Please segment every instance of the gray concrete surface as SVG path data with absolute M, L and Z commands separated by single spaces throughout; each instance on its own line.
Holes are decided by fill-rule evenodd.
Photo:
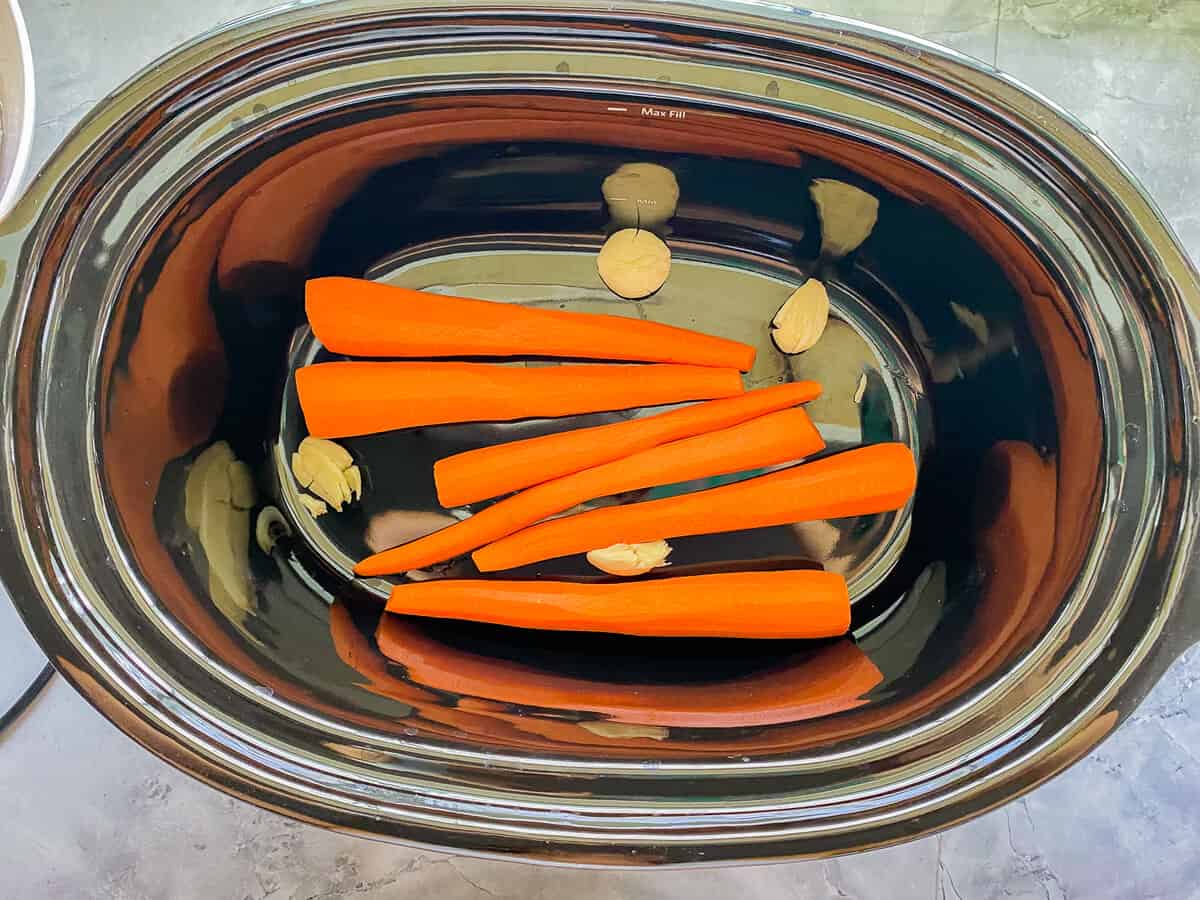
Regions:
M 933 838 L 840 860 L 681 872 L 574 871 L 454 857 L 349 838 L 279 817 L 230 799 L 169 768 L 111 727 L 57 678 L 24 717 L 0 739 L 0 898 L 98 898 L 130 900 L 177 898 L 361 898 L 681 898 L 913 900 L 1066 900 L 1182 900 L 1200 895 L 1200 696 L 1200 649 L 1182 656 L 1131 720 L 1086 760 L 1018 802 Z M 928 0 L 904 4 L 873 0 L 845 0 L 816 7 L 925 36 L 994 63 L 1077 114 L 1109 143 L 1151 190 L 1196 260 L 1200 252 L 1200 2 L 1165 0 Z M 218 22 L 269 6 L 255 0 L 158 0 L 25 0 L 39 78 L 35 163 L 43 161 L 79 117 L 106 92 L 169 47 Z

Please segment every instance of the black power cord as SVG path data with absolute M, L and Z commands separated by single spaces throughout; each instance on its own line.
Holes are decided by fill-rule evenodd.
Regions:
M 55 673 L 54 667 L 47 663 L 12 704 L 9 709 L 0 715 L 0 733 L 2 733 L 21 716 L 24 711 L 33 701 Z

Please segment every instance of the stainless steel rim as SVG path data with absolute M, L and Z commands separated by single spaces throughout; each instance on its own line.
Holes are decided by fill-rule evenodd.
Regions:
M 1029 789 L 1084 753 L 1115 726 L 1194 633 L 1186 570 L 1196 538 L 1198 277 L 1152 204 L 1097 139 L 1052 105 L 970 60 L 921 42 L 830 17 L 745 7 L 629 3 L 601 11 L 582 3 L 512 9 L 499 2 L 411 7 L 347 0 L 234 23 L 169 55 L 92 113 L 48 165 L 1 235 L 10 337 L 4 385 L 4 577 L 34 633 L 68 678 L 120 727 L 171 762 L 254 802 L 340 828 L 482 852 L 510 852 L 548 860 L 634 864 L 822 855 L 902 840 L 973 815 Z M 758 105 L 764 113 L 888 145 L 931 168 L 973 165 L 968 157 L 1008 140 L 1007 168 L 981 171 L 968 188 L 1043 248 L 1053 269 L 1078 281 L 1106 408 L 1107 510 L 1083 574 L 1047 635 L 1019 663 L 955 708 L 834 754 L 700 765 L 488 755 L 365 732 L 269 696 L 201 651 L 178 624 L 164 620 L 106 519 L 103 487 L 91 472 L 88 498 L 113 560 L 113 572 L 91 571 L 78 563 L 76 506 L 63 507 L 63 470 L 53 440 L 53 359 L 35 335 L 61 321 L 65 307 L 51 297 L 45 324 L 30 320 L 32 297 L 50 290 L 60 273 L 35 267 L 68 206 L 101 162 L 114 166 L 110 186 L 97 188 L 88 211 L 97 215 L 135 166 L 159 162 L 186 165 L 168 154 L 229 110 L 231 92 L 247 109 L 286 72 L 294 103 L 280 95 L 274 122 L 311 104 L 351 103 L 377 92 L 461 90 L 486 56 L 490 76 L 475 76 L 474 86 L 661 96 Z M 1138 309 L 1085 249 L 1117 248 L 1145 274 L 1152 314 Z M 152 658 L 109 605 L 132 602 L 162 631 L 172 659 Z M 356 65 L 308 99 L 306 54 L 353 58 Z M 131 237 L 173 198 L 166 190 L 107 220 Z M 121 137 L 153 111 L 165 118 L 131 162 L 114 156 Z M 821 775 L 834 767 L 863 771 L 862 788 L 850 796 L 823 792 Z M 197 168 L 255 135 L 244 122 L 186 164 Z M 397 70 L 386 54 L 398 47 L 447 62 L 446 69 Z M 751 94 L 742 59 L 769 65 L 776 74 L 774 95 Z M 1006 207 L 1035 175 L 1051 187 L 1038 211 Z M 686 61 L 669 58 L 664 35 L 704 35 Z M 870 119 L 883 98 L 905 111 L 903 124 Z M 1051 674 L 1027 696 L 1015 688 L 1033 670 Z M 1103 611 L 1086 605 L 1086 594 L 1102 587 L 1111 600 Z M 564 56 L 571 60 L 570 83 L 543 63 Z M 913 763 L 881 772 L 880 762 L 908 750 Z M 456 28 L 454 57 L 433 26 Z M 736 784 L 753 797 L 712 801 L 688 797 L 730 795 Z M 94 379 L 97 343 L 81 335 Z M 602 66 L 615 52 L 623 55 L 619 77 Z M 1165 436 L 1176 420 L 1185 438 L 1172 447 Z M 853 80 L 838 68 L 849 60 L 861 68 Z M 1170 505 L 1164 500 L 1168 483 L 1183 485 Z M 68 248 L 61 267 L 77 262 L 78 246 Z

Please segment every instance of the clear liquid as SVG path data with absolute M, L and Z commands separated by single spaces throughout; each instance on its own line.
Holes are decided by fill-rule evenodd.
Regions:
M 302 281 L 312 275 L 361 275 L 381 260 L 435 242 L 490 235 L 604 235 L 610 223 L 599 189 L 604 177 L 625 161 L 655 162 L 671 168 L 680 183 L 680 205 L 664 234 L 669 243 L 709 246 L 736 267 L 739 259 L 767 261 L 799 282 L 812 273 L 834 284 L 895 333 L 917 367 L 885 357 L 879 360 L 879 377 L 910 396 L 909 426 L 921 437 L 921 475 L 906 546 L 890 575 L 855 607 L 855 628 L 874 628 L 878 616 L 929 600 L 913 587 L 934 562 L 945 567 L 944 599 L 930 617 L 870 651 L 887 678 L 879 692 L 903 691 L 906 673 L 947 664 L 970 617 L 980 578 L 973 543 L 973 517 L 982 501 L 978 476 L 984 452 L 1000 441 L 1018 440 L 1053 453 L 1055 428 L 1045 376 L 1025 328 L 1023 304 L 997 264 L 962 231 L 931 208 L 915 205 L 832 163 L 812 158 L 799 168 L 700 156 L 626 152 L 579 144 L 507 144 L 457 149 L 380 170 L 334 213 L 305 272 L 270 264 L 238 272 L 235 290 L 213 294 L 229 356 L 232 384 L 217 436 L 229 439 L 241 456 L 270 469 L 266 449 L 273 439 L 289 339 L 302 321 Z M 795 643 L 652 641 L 591 635 L 516 634 L 497 628 L 443 624 L 430 629 L 448 642 L 586 678 L 619 667 L 630 680 L 705 681 L 766 665 L 797 650 Z M 373 516 L 393 509 L 436 509 L 431 472 L 435 459 L 497 438 L 484 431 L 449 426 L 349 440 L 368 472 L 368 490 L 362 506 L 320 521 L 329 538 L 352 557 L 367 552 L 363 537 Z M 811 565 L 812 555 L 790 527 L 675 540 L 675 574 L 771 560 L 778 565 Z M 808 189 L 815 178 L 833 178 L 857 185 L 880 198 L 878 224 L 860 249 L 843 261 L 820 259 L 820 221 Z M 864 402 L 857 420 L 861 442 L 888 439 L 896 426 L 897 404 Z M 722 317 L 735 317 L 747 297 L 698 297 L 695 327 L 721 334 Z M 580 559 L 545 562 L 522 574 L 576 577 L 594 574 Z M 987 347 L 953 310 L 952 301 L 985 318 L 991 334 L 1007 338 Z M 371 630 L 378 606 L 349 589 L 341 593 L 364 629 Z M 838 539 L 853 542 L 856 525 Z M 513 282 L 537 279 L 516 271 Z M 595 424 L 595 417 L 578 417 L 578 424 Z M 273 642 L 286 654 L 282 633 Z

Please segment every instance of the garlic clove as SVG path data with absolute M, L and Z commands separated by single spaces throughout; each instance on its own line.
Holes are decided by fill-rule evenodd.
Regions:
M 298 449 L 304 455 L 316 455 L 327 459 L 340 470 L 344 470 L 353 465 L 353 458 L 347 450 L 333 441 L 309 436 L 303 439 Z
M 298 452 L 292 456 L 293 473 L 301 486 L 310 490 L 338 511 L 349 499 L 349 491 L 342 472 L 328 457 L 317 454 Z
M 214 499 L 228 504 L 231 494 L 231 486 L 229 482 L 228 467 L 235 457 L 228 443 L 224 441 L 218 441 L 208 447 L 198 455 L 189 468 L 185 488 L 185 520 L 192 529 L 198 528 L 203 517 L 205 504 Z
M 806 351 L 818 342 L 828 323 L 830 305 L 827 290 L 819 280 L 810 278 L 792 293 L 776 314 L 771 323 L 771 338 L 780 351 L 787 354 L 794 354 Z
M 841 258 L 858 248 L 871 233 L 877 221 L 879 202 L 876 197 L 852 185 L 833 179 L 815 179 L 810 187 L 810 194 L 816 206 L 821 223 L 822 235 L 821 255 L 833 258 Z
M 316 494 L 338 511 L 346 504 L 362 498 L 362 482 L 361 471 L 353 463 L 353 456 L 334 441 L 310 437 L 303 439 L 291 459 L 293 474 L 300 485 Z
M 315 478 L 315 469 L 311 459 L 297 451 L 292 454 L 291 459 L 291 466 L 293 474 L 299 484 L 303 487 L 307 487 Z
M 236 459 L 228 443 L 219 441 L 202 451 L 189 469 L 184 488 L 186 521 L 197 537 L 207 565 L 209 593 L 215 605 L 226 615 L 240 617 L 254 606 L 254 595 L 249 573 L 249 551 L 250 529 L 248 508 L 238 505 L 249 498 L 253 500 L 254 488 L 249 468 Z
M 315 518 L 325 514 L 328 510 L 327 504 L 323 501 L 305 493 L 299 493 L 298 498 L 300 503 L 309 514 Z
M 347 468 L 342 473 L 350 495 L 349 499 L 356 500 L 361 499 L 362 495 L 362 487 L 361 470 L 356 466 L 352 465 Z
M 653 229 L 665 223 L 675 214 L 680 194 L 678 182 L 671 169 L 652 163 L 625 163 L 604 179 L 602 190 L 613 224 L 621 228 L 636 227 Z
M 613 293 L 627 299 L 641 299 L 657 292 L 666 281 L 670 271 L 671 261 L 670 251 L 664 242 L 651 232 L 644 229 L 627 228 L 614 233 L 604 242 L 597 259 L 597 266 L 601 278 Z
M 667 558 L 673 549 L 665 539 L 655 541 L 632 544 L 620 543 L 587 552 L 587 560 L 591 565 L 609 574 L 623 576 L 635 576 L 644 574 L 656 568 L 668 565 Z

